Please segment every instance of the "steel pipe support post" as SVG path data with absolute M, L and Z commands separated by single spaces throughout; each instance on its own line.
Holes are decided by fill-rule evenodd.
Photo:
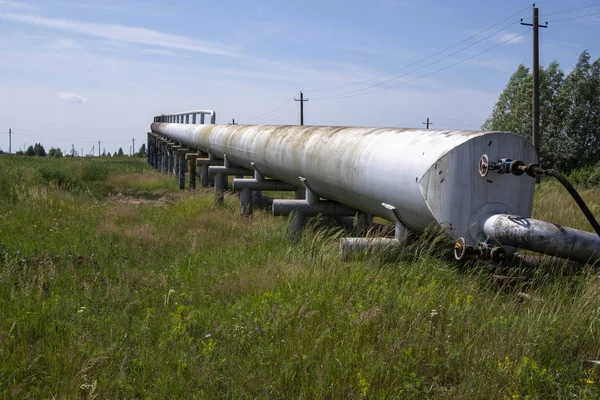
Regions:
M 178 157 L 178 165 L 179 185 L 179 189 L 181 190 L 185 190 L 185 177 L 186 169 L 187 165 L 185 161 L 186 154 L 189 150 L 186 148 L 182 149 L 177 150 Z
M 188 160 L 189 178 L 189 189 L 190 191 L 196 189 L 196 184 L 197 168 L 196 163 L 197 157 L 197 153 L 187 153 L 184 157 Z
M 201 157 L 196 160 L 196 164 L 200 169 L 200 175 L 201 187 L 204 188 L 211 186 L 214 186 L 214 177 L 209 174 L 209 166 L 223 166 L 223 160 L 215 158 L 212 154 L 207 154 L 201 151 Z

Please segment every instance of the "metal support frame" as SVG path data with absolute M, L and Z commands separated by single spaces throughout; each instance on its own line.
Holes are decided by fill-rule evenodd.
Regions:
M 227 156 L 224 155 L 222 166 L 213 165 L 208 167 L 208 175 L 215 175 L 215 204 L 222 204 L 224 200 L 224 193 L 227 189 L 227 184 L 228 176 L 242 176 L 253 175 L 253 171 L 240 167 L 234 166 L 227 160 Z M 247 196 L 246 192 L 243 196 Z
M 303 231 L 305 227 L 307 218 L 319 215 L 337 217 L 344 217 L 356 215 L 357 210 L 353 208 L 335 201 L 325 200 L 320 200 L 320 196 L 311 190 L 309 184 L 304 178 L 300 177 L 300 181 L 305 185 L 305 199 L 297 199 L 291 200 L 283 199 L 273 200 L 272 210 L 273 216 L 286 216 L 291 215 L 290 220 L 290 241 L 297 244 L 301 239 Z

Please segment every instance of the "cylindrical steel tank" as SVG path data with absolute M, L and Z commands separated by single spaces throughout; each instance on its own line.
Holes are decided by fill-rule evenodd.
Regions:
M 491 159 L 509 157 L 529 162 L 536 160 L 535 150 L 527 140 L 517 134 L 498 132 L 430 130 L 412 129 L 320 126 L 204 125 L 172 124 L 154 122 L 151 129 L 187 146 L 209 152 L 221 158 L 225 154 L 230 163 L 248 168 L 257 168 L 263 175 L 302 187 L 301 176 L 312 190 L 320 196 L 393 221 L 398 221 L 416 232 L 423 232 L 431 223 L 443 227 L 453 238 L 464 237 L 470 245 L 486 239 L 482 224 L 492 214 L 511 214 L 527 217 L 531 215 L 534 181 L 512 175 L 491 174 L 484 178 L 479 175 L 477 165 L 484 152 Z

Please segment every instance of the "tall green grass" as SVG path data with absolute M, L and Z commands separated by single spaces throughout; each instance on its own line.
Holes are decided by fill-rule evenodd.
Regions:
M 240 219 L 236 196 L 227 196 L 224 207 L 213 206 L 211 191 L 176 192 L 177 181 L 156 173 L 139 160 L 69 160 L 0 158 L 0 398 L 410 398 L 599 398 L 600 390 L 598 368 L 589 360 L 600 360 L 600 281 L 592 268 L 558 278 L 551 269 L 533 271 L 531 281 L 518 285 L 497 284 L 488 265 L 447 262 L 425 241 L 417 253 L 403 253 L 396 257 L 369 256 L 342 263 L 338 258 L 336 232 L 313 223 L 299 246 L 289 246 L 286 220 L 258 212 L 250 219 Z M 586 230 L 586 224 L 560 187 L 545 182 L 535 199 L 535 216 Z M 582 193 L 598 216 L 599 194 L 592 190 Z

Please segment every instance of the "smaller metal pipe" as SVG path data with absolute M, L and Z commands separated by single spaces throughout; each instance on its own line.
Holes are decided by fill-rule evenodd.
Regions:
M 339 252 L 341 260 L 346 260 L 350 258 L 354 255 L 365 254 L 369 254 L 381 252 L 388 252 L 391 250 L 399 248 L 403 243 L 394 238 L 374 238 L 352 237 L 347 238 L 341 238 Z
M 534 219 L 511 215 L 499 214 L 488 217 L 483 223 L 483 231 L 492 240 L 506 246 L 512 246 L 549 255 L 568 259 L 579 262 L 592 264 L 600 260 L 600 238 L 595 234 Z

